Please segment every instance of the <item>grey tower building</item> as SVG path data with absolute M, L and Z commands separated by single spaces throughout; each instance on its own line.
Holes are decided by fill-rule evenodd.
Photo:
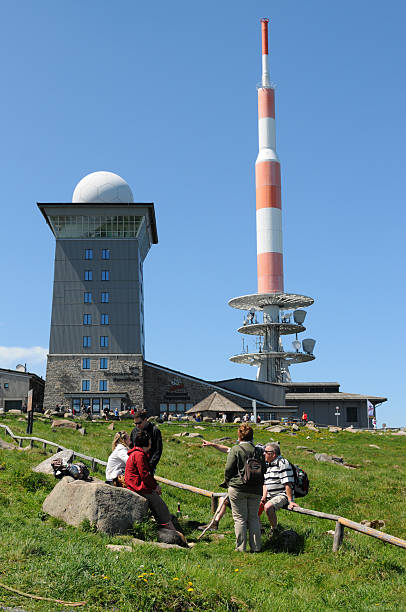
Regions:
M 131 189 L 121 177 L 109 172 L 95 172 L 81 180 L 74 191 L 72 203 L 38 203 L 39 207 L 56 239 L 51 328 L 44 403 L 44 408 L 54 408 L 57 404 L 77 410 L 88 405 L 95 414 L 106 408 L 112 410 L 130 404 L 143 405 L 144 314 L 143 299 L 143 262 L 152 244 L 158 243 L 153 203 L 134 203 Z

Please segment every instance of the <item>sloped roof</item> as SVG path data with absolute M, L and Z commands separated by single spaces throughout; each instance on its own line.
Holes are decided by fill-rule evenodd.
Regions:
M 290 393 L 290 392 L 285 395 L 285 400 L 370 400 L 372 404 L 381 403 L 387 401 L 387 398 L 383 397 L 372 396 L 360 394 L 347 393 L 343 392 L 329 393 Z
M 233 413 L 238 412 L 245 413 L 246 411 L 238 405 L 217 392 L 214 392 L 198 403 L 190 409 L 186 411 L 186 414 L 192 414 L 198 412 L 218 412 Z

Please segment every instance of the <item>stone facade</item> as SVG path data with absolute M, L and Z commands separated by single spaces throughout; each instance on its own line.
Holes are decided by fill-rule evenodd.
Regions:
M 71 407 L 73 398 L 112 398 L 120 409 L 121 398 L 125 399 L 127 404 L 143 407 L 143 360 L 142 355 L 94 355 L 48 355 L 44 403 L 44 409 L 54 409 L 57 404 L 66 408 Z M 99 369 L 100 358 L 108 358 L 108 369 Z M 83 357 L 90 358 L 90 369 L 82 369 Z M 90 381 L 90 391 L 82 391 L 82 380 Z M 99 391 L 99 380 L 107 381 L 107 391 Z M 115 405 L 110 405 L 110 409 L 114 409 Z
M 215 391 L 217 391 L 230 400 L 249 412 L 252 410 L 252 402 L 250 398 L 245 398 L 238 394 L 229 392 L 209 382 L 199 379 L 174 371 L 146 362 L 144 364 L 144 406 L 148 411 L 148 415 L 159 415 L 161 404 L 184 406 L 184 410 L 189 403 L 191 407 L 199 402 Z M 182 412 L 182 409 L 176 408 L 174 412 Z

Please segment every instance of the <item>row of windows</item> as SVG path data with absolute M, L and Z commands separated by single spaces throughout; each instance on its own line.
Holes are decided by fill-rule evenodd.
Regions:
M 82 381 L 81 388 L 82 391 L 90 391 L 91 389 L 91 381 L 87 379 L 83 379 Z M 108 389 L 108 381 L 103 379 L 99 381 L 99 386 L 98 384 L 99 391 L 107 391 Z
M 101 295 L 101 300 L 100 298 L 101 303 L 109 303 L 110 300 L 110 296 L 109 292 L 102 292 Z M 84 303 L 93 303 L 93 297 L 91 292 L 84 292 Z
M 92 281 L 93 279 L 93 271 L 91 270 L 85 270 L 84 273 L 84 280 L 87 281 Z M 104 281 L 109 281 L 110 279 L 110 271 L 108 270 L 102 270 L 101 273 L 101 280 Z
M 100 358 L 99 363 L 100 370 L 101 369 L 108 369 L 108 358 Z M 82 369 L 90 369 L 90 358 L 83 358 L 82 361 Z
M 193 407 L 193 403 L 183 403 L 176 402 L 178 403 L 161 403 L 160 406 L 160 412 L 161 414 L 165 412 L 174 413 L 179 413 L 183 414 L 186 410 L 188 410 Z
M 101 254 L 101 258 L 105 260 L 111 259 L 110 258 L 110 249 L 102 249 Z M 88 260 L 92 260 L 94 255 L 94 253 L 93 249 L 85 249 L 85 259 Z
M 108 348 L 109 344 L 109 337 L 107 336 L 100 336 L 100 347 L 104 348 Z M 86 348 L 90 348 L 92 345 L 92 340 L 91 336 L 83 336 L 83 347 Z
M 83 325 L 92 325 L 92 314 L 86 313 L 84 314 L 83 315 Z M 103 313 L 100 316 L 100 324 L 103 325 L 108 325 L 109 323 L 109 314 Z

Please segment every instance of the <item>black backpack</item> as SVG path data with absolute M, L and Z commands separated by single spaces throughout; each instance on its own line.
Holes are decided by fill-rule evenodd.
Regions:
M 89 477 L 89 470 L 85 464 L 79 462 L 73 464 L 67 463 L 60 459 L 55 459 L 57 460 L 52 461 L 51 465 L 54 471 L 54 475 L 57 479 L 61 479 L 65 476 L 70 476 L 77 480 L 81 480 L 90 481 L 93 479 Z
M 244 484 L 251 485 L 256 485 L 263 486 L 264 482 L 264 463 L 263 458 L 258 456 L 255 448 L 253 454 L 249 455 L 249 451 L 247 451 L 242 447 L 241 447 L 246 455 L 243 471 L 241 475 L 242 480 Z
M 305 471 L 297 465 L 293 464 L 289 464 L 291 465 L 294 477 L 294 492 L 295 498 L 303 497 L 307 495 L 309 490 L 309 480 L 307 475 Z

